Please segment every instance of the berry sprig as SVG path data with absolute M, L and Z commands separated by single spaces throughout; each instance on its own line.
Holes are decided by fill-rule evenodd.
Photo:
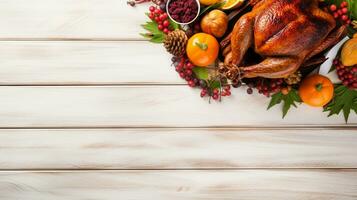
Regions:
M 257 79 L 253 79 L 246 83 L 248 87 L 247 89 L 247 93 L 249 94 L 253 94 L 253 88 L 255 88 L 257 89 L 259 94 L 263 94 L 264 96 L 269 97 L 273 94 L 280 92 L 283 88 L 284 79 L 271 79 L 259 78 Z
M 175 66 L 175 69 L 176 71 L 182 79 L 186 80 L 187 84 L 191 87 L 199 86 L 199 78 L 198 80 L 192 70 L 195 66 L 185 57 L 174 57 L 173 56 L 172 61 Z
M 170 33 L 172 31 L 170 25 L 170 21 L 169 21 L 167 13 L 165 13 L 162 9 L 158 7 L 150 6 L 149 9 L 150 12 L 149 15 L 148 15 L 151 20 L 155 21 L 158 25 L 158 29 L 166 34 Z
M 209 75 L 207 68 L 197 67 L 192 64 L 186 56 L 180 57 L 172 57 L 172 61 L 176 71 L 182 79 L 186 81 L 189 87 L 194 88 L 200 88 L 201 90 L 200 96 L 203 98 L 208 96 L 209 98 L 217 101 L 222 99 L 222 97 L 226 97 L 231 96 L 231 88 L 226 79 L 223 78 L 218 75 L 212 75 L 214 76 Z
M 217 101 L 217 100 L 221 100 L 222 97 L 227 97 L 231 96 L 231 89 L 230 85 L 226 84 L 228 85 L 226 85 L 222 87 L 217 88 L 207 87 L 202 87 L 202 84 L 201 86 L 202 88 L 200 96 L 202 97 L 202 98 L 207 96 Z
M 336 59 L 333 62 L 333 64 L 336 70 L 338 77 L 342 82 L 343 85 L 349 88 L 353 89 L 357 89 L 357 65 L 348 67 L 349 66 L 344 66 L 340 60 Z
M 335 4 L 330 5 L 329 9 L 332 13 L 335 19 L 340 19 L 343 23 L 348 25 L 349 24 L 351 23 L 351 19 L 349 18 L 348 11 L 349 13 L 348 7 L 348 3 L 345 1 L 343 1 L 339 6 L 339 7 Z

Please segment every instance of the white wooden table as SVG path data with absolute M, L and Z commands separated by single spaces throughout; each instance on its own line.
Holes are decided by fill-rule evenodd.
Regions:
M 123 0 L 0 0 L 0 200 L 7 200 L 103 200 L 147 200 L 208 199 L 257 200 L 265 199 L 282 200 L 357 200 L 357 116 L 352 114 L 349 125 L 345 124 L 342 116 L 329 118 L 319 109 L 312 109 L 303 105 L 289 113 L 283 121 L 279 107 L 266 111 L 268 99 L 258 95 L 247 96 L 244 89 L 234 90 L 233 96 L 222 103 L 209 103 L 199 98 L 199 91 L 187 87 L 170 66 L 169 56 L 162 47 L 142 40 L 138 33 L 142 31 L 139 25 L 146 21 L 144 13 L 148 7 L 129 8 Z

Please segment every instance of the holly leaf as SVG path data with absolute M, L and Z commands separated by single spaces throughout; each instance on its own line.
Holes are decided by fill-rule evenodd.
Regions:
M 282 102 L 284 103 L 283 106 L 282 110 L 283 116 L 282 115 L 283 119 L 287 114 L 291 107 L 292 106 L 297 107 L 296 103 L 301 103 L 301 100 L 296 89 L 291 89 L 289 93 L 285 95 L 281 92 L 277 93 L 273 95 L 267 109 L 269 110 L 272 107 Z
M 324 112 L 329 112 L 328 117 L 332 116 L 333 115 L 339 115 L 342 110 L 344 117 L 346 123 L 347 123 L 352 109 L 357 115 L 357 91 L 349 88 L 343 85 L 335 85 L 335 94 L 333 100 L 324 108 Z
M 278 93 L 277 93 L 273 95 L 272 96 L 272 97 L 267 109 L 268 110 L 272 107 L 276 105 L 281 103 L 283 94 L 280 92 Z
M 150 40 L 150 42 L 157 43 L 162 43 L 164 40 L 165 36 L 163 32 L 158 29 L 158 24 L 152 20 L 145 23 L 146 24 L 141 25 L 144 29 L 148 31 L 150 33 L 141 33 L 140 35 Z
M 207 68 L 199 67 L 195 67 L 194 66 L 193 71 L 198 79 L 207 80 L 209 77 L 209 73 Z
M 164 34 L 156 34 L 152 36 L 150 40 L 150 42 L 157 43 L 162 43 L 164 40 L 164 36 L 165 38 Z

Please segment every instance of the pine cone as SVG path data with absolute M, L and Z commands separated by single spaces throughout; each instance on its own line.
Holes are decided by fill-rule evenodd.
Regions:
M 181 56 L 185 53 L 186 49 L 185 50 L 186 46 L 188 39 L 188 38 L 185 32 L 181 30 L 175 30 L 167 35 L 165 38 L 164 45 L 167 51 L 173 55 L 176 56 Z
M 289 85 L 291 85 L 298 84 L 301 80 L 302 75 L 300 71 L 298 71 L 290 75 L 286 78 L 283 80 Z

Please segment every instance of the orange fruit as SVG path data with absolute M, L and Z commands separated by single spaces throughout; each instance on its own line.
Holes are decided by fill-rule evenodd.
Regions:
M 200 3 L 206 6 L 212 5 L 221 1 L 222 0 L 199 0 Z
M 316 107 L 321 107 L 325 105 L 330 102 L 333 97 L 334 93 L 334 87 L 332 82 L 326 77 L 321 75 L 315 74 L 304 79 L 301 84 L 299 90 L 299 94 L 303 102 L 311 106 Z
M 245 0 L 226 0 L 222 7 L 220 7 L 224 10 L 228 10 L 236 8 L 242 5 L 244 1 Z
M 188 41 L 186 49 L 186 52 L 189 59 L 193 64 L 197 66 L 204 67 L 209 65 L 213 63 L 217 59 L 219 51 L 219 44 L 215 37 L 209 34 L 203 33 L 198 33 L 194 35 L 188 40 Z

